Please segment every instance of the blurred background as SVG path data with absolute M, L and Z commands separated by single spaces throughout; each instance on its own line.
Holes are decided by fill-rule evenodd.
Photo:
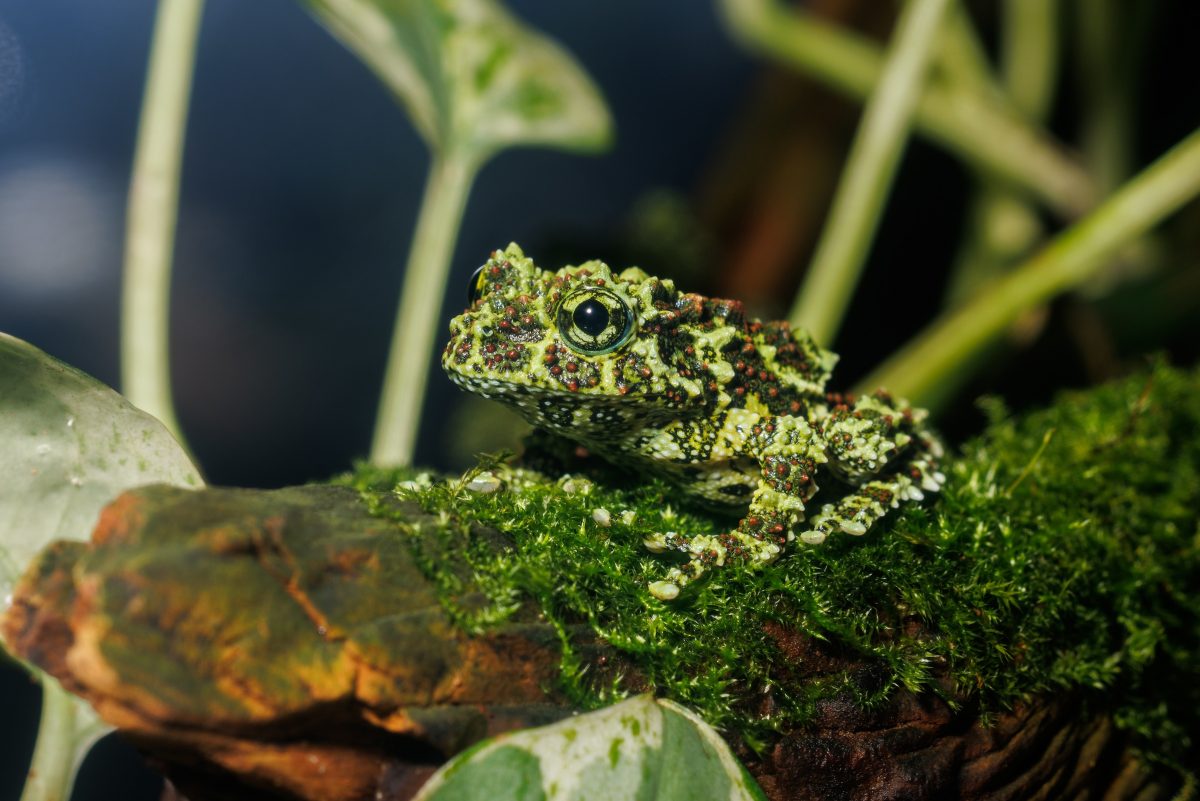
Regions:
M 208 0 L 203 22 L 184 161 L 171 331 L 175 397 L 182 427 L 211 483 L 270 487 L 326 478 L 367 454 L 408 244 L 428 166 L 426 149 L 381 83 L 292 0 Z M 484 168 L 468 202 L 443 318 L 459 312 L 465 279 L 492 249 L 516 241 L 544 267 L 597 257 L 671 276 L 686 289 L 741 298 L 760 316 L 784 316 L 815 243 L 859 109 L 809 80 L 744 53 L 724 30 L 713 4 L 684 0 L 559 3 L 512 0 L 511 11 L 564 44 L 599 85 L 616 119 L 616 145 L 604 155 L 583 157 L 546 150 L 506 151 Z M 0 0 L 0 327 L 116 387 L 119 286 L 126 193 L 155 3 L 150 0 Z M 1118 271 L 1106 285 L 1061 299 L 1019 331 L 968 384 L 940 421 L 952 440 L 969 434 L 983 422 L 970 400 L 982 393 L 1000 394 L 1016 409 L 1048 400 L 1058 388 L 1094 384 L 1161 350 L 1187 365 L 1200 354 L 1200 216 L 1193 203 L 1138 257 L 1133 279 Z M 842 356 L 835 383 L 844 388 L 877 364 L 940 310 L 974 188 L 960 162 L 918 137 L 910 145 L 859 292 L 835 348 Z M 1068 37 L 1101 8 L 1118 21 L 1099 60 L 1067 45 L 1049 124 L 1064 141 L 1077 143 L 1095 86 L 1119 86 L 1127 102 L 1128 173 L 1147 163 L 1200 124 L 1200 53 L 1194 43 L 1200 12 L 1195 0 L 1076 0 L 1063 4 Z M 444 469 L 463 468 L 475 451 L 502 447 L 516 424 L 462 397 L 434 367 L 416 462 Z M 158 782 L 117 744 L 108 742 L 89 759 L 76 798 L 155 798 Z M 871 0 L 818 0 L 807 5 L 873 36 L 887 35 L 896 6 Z M 0 687 L 7 731 L 32 731 L 37 717 L 36 693 L 7 666 Z M 0 799 L 18 798 L 28 747 L 3 749 Z M 968 3 L 989 47 L 995 47 L 996 3 Z

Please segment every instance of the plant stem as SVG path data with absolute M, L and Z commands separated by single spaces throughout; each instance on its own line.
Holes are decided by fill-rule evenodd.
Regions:
M 39 672 L 42 689 L 42 704 L 38 736 L 21 801 L 64 801 L 69 798 L 76 773 L 90 747 L 107 729 L 82 702 L 62 689 L 58 682 L 47 674 Z
M 1000 64 L 1003 85 L 1010 102 L 1031 120 L 1043 120 L 1047 114 L 1053 95 L 1058 74 L 1060 5 L 1058 0 L 1006 0 L 1002 3 L 1003 21 Z
M 945 289 L 943 301 L 945 307 L 951 308 L 971 298 L 978 290 L 1030 252 L 1044 232 L 1042 224 L 1035 211 L 1020 196 L 985 180 L 979 182 L 966 215 L 966 229 Z
M 405 272 L 370 457 L 374 465 L 406 465 L 411 463 L 435 334 L 444 297 L 450 263 L 467 197 L 478 169 L 476 161 L 460 155 L 435 155 L 430 169 Z
M 952 86 L 961 84 L 963 90 L 989 96 L 999 102 L 1004 102 L 1003 94 L 993 74 L 987 54 L 963 3 L 955 2 L 947 10 L 942 32 L 937 62 L 936 79 L 945 80 Z
M 1023 197 L 992 180 L 981 178 L 968 215 L 968 226 L 945 293 L 945 305 L 954 306 L 968 298 L 981 286 L 1010 267 L 1031 249 L 1042 233 L 1042 225 L 1035 210 Z M 1059 0 L 1005 0 L 1000 50 L 1000 70 L 1005 101 L 1032 121 L 1041 122 L 1049 107 L 1058 74 Z
M 179 179 L 188 107 L 203 0 L 160 0 L 153 36 L 128 200 L 121 325 L 122 390 L 132 403 L 158 418 L 182 444 L 183 440 L 174 410 L 170 382 L 169 349 L 169 306 L 171 269 L 178 207 Z
M 1133 96 L 1142 38 L 1131 8 L 1114 0 L 1089 0 L 1088 4 L 1075 3 L 1081 93 L 1084 99 L 1080 138 L 1084 158 L 1102 191 L 1112 190 L 1129 174 Z
M 1130 181 L 1091 214 L 1056 237 L 1046 247 L 1009 274 L 990 283 L 965 304 L 941 316 L 861 382 L 855 391 L 869 391 L 882 385 L 922 406 L 945 395 L 942 385 L 960 378 L 970 358 L 994 339 L 1022 313 L 1045 302 L 1063 290 L 1083 284 L 1123 245 L 1132 241 L 1200 193 L 1200 129 L 1196 130 Z
M 977 169 L 1007 182 L 1042 200 L 1063 216 L 1077 216 L 1094 204 L 1095 193 L 1089 175 L 1050 135 L 996 104 L 992 98 L 941 83 L 929 83 L 919 100 L 913 121 L 915 129 L 938 142 Z M 854 98 L 865 98 L 883 73 L 883 57 L 879 49 L 860 36 L 820 20 L 797 8 L 782 8 L 777 0 L 721 0 L 720 6 L 732 31 L 749 47 L 799 69 Z
M 795 325 L 807 329 L 818 342 L 829 344 L 834 339 L 859 278 L 909 134 L 911 119 L 949 0 L 909 0 L 900 15 L 882 77 L 868 101 L 845 168 L 841 182 L 812 263 L 788 318 Z

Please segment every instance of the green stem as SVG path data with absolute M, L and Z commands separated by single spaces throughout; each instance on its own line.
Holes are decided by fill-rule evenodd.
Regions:
M 1083 160 L 1101 193 L 1111 192 L 1133 172 L 1138 94 L 1150 24 L 1157 4 L 1153 2 L 1127 3 L 1114 0 L 1089 0 L 1074 3 L 1077 69 L 1080 80 L 1079 93 L 1082 98 L 1079 126 L 1079 147 Z M 1114 258 L 1107 273 L 1087 294 L 1094 297 L 1105 292 L 1124 277 L 1151 272 L 1158 266 L 1158 248 L 1151 237 L 1133 243 Z
M 411 463 L 435 335 L 446 287 L 450 263 L 467 197 L 478 168 L 477 162 L 461 156 L 435 156 L 428 178 L 405 272 L 370 458 L 375 465 L 406 465 Z
M 949 0 L 910 0 L 901 13 L 881 79 L 867 103 L 838 190 L 811 266 L 789 316 L 792 324 L 809 330 L 819 343 L 832 343 L 860 275 L 907 140 L 913 112 Z
M 1043 234 L 1042 224 L 1035 211 L 1020 196 L 982 180 L 969 204 L 965 234 L 961 243 L 945 290 L 944 305 L 949 308 L 966 301 L 990 281 L 1004 272 L 1032 249 Z
M 1004 102 L 1003 94 L 994 77 L 986 52 L 964 4 L 957 1 L 947 11 L 943 25 L 937 65 L 937 78 L 946 81 L 951 85 L 961 84 L 963 90 L 989 96 L 998 102 Z
M 1080 144 L 1084 158 L 1102 191 L 1114 188 L 1129 174 L 1130 128 L 1129 119 L 1132 82 L 1129 74 L 1136 66 L 1132 53 L 1137 49 L 1134 30 L 1125 28 L 1132 20 L 1124 4 L 1113 0 L 1090 0 L 1085 4 L 1076 2 L 1078 57 L 1085 103 L 1081 123 Z
M 1003 19 L 1000 66 L 1005 91 L 1011 103 L 1031 120 L 1043 120 L 1049 109 L 1058 76 L 1060 6 L 1058 0 L 1006 0 L 1002 5 Z
M 996 104 L 992 98 L 940 83 L 928 83 L 917 106 L 913 122 L 918 131 L 943 145 L 973 167 L 1020 188 L 1043 201 L 1064 216 L 1077 216 L 1094 204 L 1095 193 L 1089 175 L 1050 135 Z M 879 49 L 863 38 L 797 9 L 781 7 L 777 0 L 719 0 L 730 29 L 749 47 L 805 72 L 855 99 L 865 98 L 882 75 L 884 59 Z
M 1091 214 L 1056 237 L 1042 250 L 1006 276 L 990 283 L 964 305 L 941 316 L 859 384 L 855 391 L 869 391 L 882 385 L 920 405 L 929 405 L 929 399 L 945 396 L 943 384 L 960 379 L 969 360 L 999 335 L 1024 312 L 1039 306 L 1064 290 L 1082 285 L 1122 246 L 1138 237 L 1200 193 L 1200 128 L 1136 176 Z
M 64 691 L 55 679 L 39 671 L 42 688 L 42 705 L 38 735 L 21 801 L 64 801 L 69 798 L 76 773 L 90 747 L 107 729 L 80 700 Z
M 946 306 L 954 306 L 968 298 L 980 287 L 1013 265 L 1016 260 L 1027 253 L 1042 233 L 1042 226 L 1035 210 L 1021 196 L 987 179 L 978 181 L 979 187 L 968 214 L 968 227 L 946 290 Z M 1006 0 L 1002 27 L 1000 69 L 1005 100 L 1030 120 L 1041 121 L 1048 110 L 1058 74 L 1059 5 L 1057 0 Z
M 160 0 L 153 36 L 128 200 L 121 325 L 122 390 L 132 403 L 161 420 L 182 443 L 171 392 L 168 344 L 170 280 L 178 205 L 179 179 L 188 107 L 203 0 Z

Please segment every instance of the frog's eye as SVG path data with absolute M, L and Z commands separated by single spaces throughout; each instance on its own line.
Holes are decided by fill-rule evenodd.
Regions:
M 472 306 L 475 302 L 481 298 L 487 285 L 487 278 L 485 274 L 485 270 L 489 265 L 486 263 L 476 269 L 472 274 L 468 282 L 467 291 L 467 300 L 468 306 Z
M 557 316 L 557 324 L 562 337 L 570 348 L 585 355 L 599 355 L 613 351 L 627 342 L 633 333 L 633 314 L 625 301 L 613 292 L 597 287 L 591 287 L 568 294 L 560 304 Z

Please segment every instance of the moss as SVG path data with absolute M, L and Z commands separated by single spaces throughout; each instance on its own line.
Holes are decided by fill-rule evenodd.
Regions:
M 795 545 L 775 563 L 759 571 L 720 570 L 681 600 L 665 605 L 645 589 L 667 566 L 641 546 L 644 534 L 655 531 L 710 532 L 730 523 L 678 505 L 679 492 L 657 482 L 623 488 L 578 479 L 531 486 L 520 492 L 475 493 L 462 481 L 410 485 L 397 491 L 453 522 L 432 551 L 425 536 L 412 539 L 459 625 L 474 632 L 501 623 L 530 606 L 557 626 L 563 643 L 563 683 L 580 703 L 593 706 L 612 699 L 618 688 L 593 686 L 573 655 L 571 634 L 581 622 L 633 661 L 653 685 L 754 745 L 807 720 L 819 698 L 845 692 L 869 707 L 902 686 L 994 712 L 1040 692 L 1074 688 L 1113 713 L 1152 758 L 1177 766 L 1195 762 L 1200 694 L 1200 374 L 1157 365 L 1148 373 L 1092 391 L 1065 395 L 1052 407 L 1014 421 L 995 400 L 984 405 L 991 422 L 982 436 L 964 445 L 947 467 L 947 487 L 934 501 L 906 508 L 863 538 L 838 537 L 817 548 Z M 785 673 L 776 631 L 794 630 L 856 657 L 824 672 Z M 347 480 L 381 510 L 404 474 L 364 468 Z M 512 539 L 498 549 L 471 521 L 494 527 Z M 769 687 L 777 704 L 764 718 L 758 702 Z

